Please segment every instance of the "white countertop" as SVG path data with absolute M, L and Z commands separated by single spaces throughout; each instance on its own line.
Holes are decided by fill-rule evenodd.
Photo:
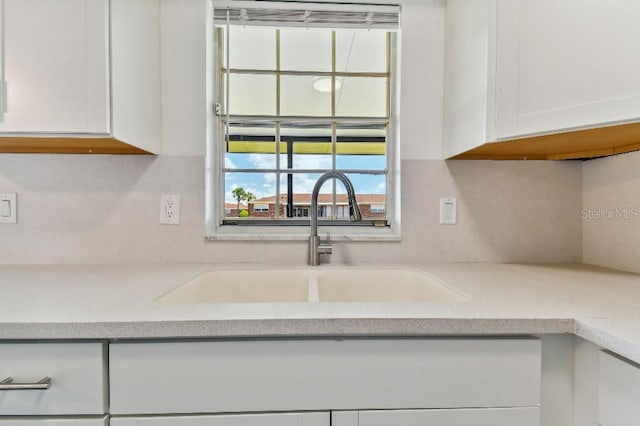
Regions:
M 296 336 L 483 335 L 573 333 L 640 363 L 640 275 L 579 264 L 523 265 L 519 264 L 453 263 L 402 266 L 424 270 L 470 298 L 467 302 L 409 303 L 324 303 L 224 304 L 154 304 L 154 299 L 205 271 L 213 269 L 261 269 L 258 265 L 0 265 L 0 339 L 127 339 L 273 336 Z

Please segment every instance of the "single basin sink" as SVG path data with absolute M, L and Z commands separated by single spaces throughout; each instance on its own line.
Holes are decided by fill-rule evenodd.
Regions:
M 215 270 L 204 273 L 158 298 L 155 302 L 188 304 L 199 303 L 281 303 L 308 302 L 309 275 L 303 270 L 273 270 Z
M 319 301 L 325 302 L 459 302 L 468 300 L 465 296 L 449 288 L 437 279 L 422 271 L 409 269 L 344 269 L 325 271 L 318 276 L 317 282 Z

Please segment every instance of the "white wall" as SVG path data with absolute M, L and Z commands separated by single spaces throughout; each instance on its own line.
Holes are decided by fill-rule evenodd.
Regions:
M 163 127 L 163 155 L 204 155 L 206 136 L 206 87 L 205 34 L 206 0 L 162 0 L 161 18 L 162 105 Z
M 0 192 L 19 193 L 19 224 L 0 226 L 0 263 L 56 263 L 257 262 L 305 264 L 306 258 L 305 242 L 204 242 L 204 152 L 206 128 L 205 101 L 205 45 L 204 34 L 205 0 L 163 0 L 162 17 L 163 155 L 156 157 L 45 155 L 0 155 Z M 582 165 L 578 163 L 528 162 L 441 162 L 444 44 L 444 0 L 403 0 L 401 133 L 402 137 L 402 205 L 403 242 L 335 244 L 333 262 L 470 261 L 567 262 L 581 260 Z M 162 193 L 182 194 L 182 224 L 178 226 L 159 225 L 159 200 Z M 453 226 L 438 225 L 440 196 L 458 197 L 459 225 Z
M 640 151 L 626 154 L 593 160 L 584 162 L 583 205 L 583 244 L 584 262 L 592 264 L 640 273 Z

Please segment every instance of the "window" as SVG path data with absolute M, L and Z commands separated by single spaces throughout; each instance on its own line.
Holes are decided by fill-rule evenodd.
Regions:
M 265 203 L 261 203 L 261 204 L 254 203 L 253 206 L 253 211 L 256 212 L 269 212 L 269 205 Z
M 383 207 L 363 210 L 365 221 L 355 224 L 348 222 L 345 190 L 340 182 L 328 182 L 322 187 L 318 214 L 320 226 L 355 226 L 373 229 L 391 228 L 396 222 L 393 205 L 397 200 L 397 138 L 394 124 L 395 102 L 395 49 L 399 17 L 398 6 L 287 2 L 215 1 L 214 6 L 214 39 L 213 78 L 215 113 L 211 151 L 215 153 L 210 159 L 215 170 L 207 190 L 218 194 L 209 205 L 213 228 L 220 229 L 228 225 L 281 225 L 308 226 L 312 187 L 322 173 L 332 170 L 343 171 L 353 183 L 358 199 L 375 195 Z M 253 202 L 248 217 L 238 220 L 239 212 L 215 207 L 238 201 L 236 196 L 238 187 L 248 198 L 239 202 Z

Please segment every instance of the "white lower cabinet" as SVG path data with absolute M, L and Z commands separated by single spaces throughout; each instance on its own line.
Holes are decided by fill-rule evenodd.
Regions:
M 600 352 L 599 361 L 598 394 L 598 424 L 602 426 L 636 426 L 640 418 L 640 383 L 640 367 L 636 364 L 622 359 L 606 352 Z
M 219 415 L 136 417 L 111 418 L 110 426 L 428 426 L 540 426 L 539 407 L 523 407 L 517 408 L 446 409 L 432 410 L 386 410 L 364 411 L 348 411 L 305 413 L 253 414 L 241 415 Z
M 530 407 L 540 405 L 541 345 L 539 340 L 531 338 L 498 339 L 494 338 L 471 339 L 417 338 L 413 339 L 275 340 L 242 340 L 235 341 L 114 343 L 110 345 L 110 414 L 123 416 L 205 413 L 281 412 L 384 409 L 491 407 Z
M 106 368 L 104 356 L 104 345 L 98 341 L 88 343 L 0 343 L 0 382 L 4 382 L 0 388 L 0 419 L 4 420 L 2 416 L 74 416 L 78 415 L 89 416 L 104 416 L 106 412 Z
M 107 377 L 105 358 L 105 346 L 102 342 L 70 343 L 11 342 L 13 343 L 0 343 L 0 426 L 108 426 L 106 395 Z
M 462 409 L 418 410 L 391 410 L 369 411 L 349 411 L 332 413 L 331 426 L 456 426 L 540 426 L 540 420 L 539 407 L 522 407 L 520 408 L 496 408 Z
M 107 416 L 99 419 L 25 419 L 13 418 L 4 420 L 0 420 L 0 426 L 108 426 L 108 421 Z
M 112 418 L 110 425 L 113 426 L 330 426 L 330 412 L 316 412 L 314 413 L 293 413 L 230 415 L 207 415 L 156 417 L 138 417 Z
M 541 385 L 541 341 L 534 338 L 399 338 L 363 339 L 303 339 L 170 342 L 134 342 L 112 343 L 109 350 L 111 426 L 431 426 L 540 426 L 539 412 Z

